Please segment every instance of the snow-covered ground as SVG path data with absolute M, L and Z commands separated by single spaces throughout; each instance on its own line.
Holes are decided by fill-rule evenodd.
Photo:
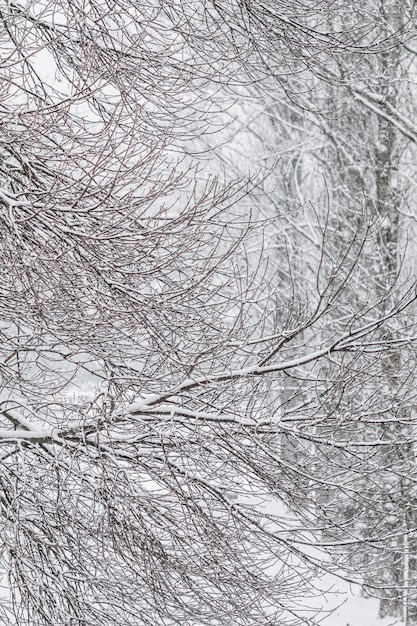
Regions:
M 379 618 L 380 599 L 362 596 L 361 585 L 350 583 L 334 575 L 327 573 L 314 580 L 313 584 L 317 593 L 314 597 L 310 597 L 305 602 L 307 606 L 298 605 L 298 609 L 306 608 L 306 617 L 312 616 L 320 626 L 404 626 L 404 621 L 391 617 Z M 296 519 L 283 502 L 276 499 L 268 499 L 259 504 L 254 496 L 252 503 L 267 513 L 273 514 L 279 517 L 283 526 L 293 527 L 297 525 Z M 316 557 L 318 562 L 328 560 L 326 554 L 314 547 L 314 541 L 312 537 L 312 547 L 302 546 L 303 552 Z
M 402 626 L 403 622 L 391 617 L 387 617 L 383 619 L 378 618 L 379 606 L 379 600 L 372 598 L 362 597 L 359 585 L 350 585 L 342 581 L 335 581 L 335 588 L 339 592 L 323 597 L 322 608 L 325 615 L 321 622 L 321 626 Z M 330 614 L 327 613 L 333 609 L 335 611 Z

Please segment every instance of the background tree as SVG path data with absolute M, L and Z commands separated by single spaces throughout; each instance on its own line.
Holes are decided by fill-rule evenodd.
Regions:
M 270 265 L 277 264 L 282 271 L 282 260 L 292 253 L 292 269 L 301 303 L 315 303 L 317 281 L 313 279 L 317 266 L 327 276 L 351 265 L 359 250 L 351 242 L 363 245 L 363 265 L 349 287 L 344 284 L 344 297 L 333 301 L 332 312 L 322 319 L 319 332 L 325 338 L 342 330 L 353 309 L 367 317 L 373 306 L 382 316 L 400 296 L 408 279 L 415 276 L 413 226 L 414 132 L 410 121 L 414 98 L 414 55 L 412 45 L 397 40 L 397 35 L 412 18 L 414 8 L 406 3 L 370 2 L 329 20 L 328 27 L 347 30 L 367 16 L 378 16 L 380 28 L 396 44 L 374 56 L 347 55 L 335 57 L 322 68 L 328 82 L 323 82 L 306 73 L 288 79 L 291 102 L 279 90 L 265 100 L 265 106 L 242 121 L 242 141 L 249 141 L 260 163 L 279 159 L 273 174 L 275 189 L 269 192 L 269 215 L 278 216 L 275 230 L 269 235 Z M 368 592 L 382 596 L 381 613 L 401 616 L 407 624 L 415 621 L 414 577 L 415 485 L 413 358 L 398 350 L 383 358 L 379 350 L 383 342 L 395 344 L 396 331 L 408 322 L 400 318 L 385 327 L 374 348 L 378 361 L 365 363 L 366 379 L 356 371 L 355 363 L 347 365 L 343 376 L 336 375 L 339 387 L 332 388 L 334 369 L 326 366 L 282 385 L 287 408 L 302 400 L 313 409 L 318 391 L 323 401 L 307 445 L 305 433 L 292 433 L 281 441 L 287 460 L 304 459 L 305 490 L 315 488 L 317 506 L 307 512 L 332 540 L 333 550 L 341 540 L 354 568 L 362 568 Z M 316 463 L 318 468 L 329 467 L 328 479 L 319 484 L 307 468 Z M 299 475 L 291 491 L 301 497 L 299 503 L 292 501 L 292 507 L 303 507 Z M 373 226 L 363 239 L 359 236 L 362 220 Z M 357 424 L 346 418 L 358 411 Z M 322 233 L 332 233 L 324 247 Z M 380 439 L 378 453 L 372 444 Z M 372 458 L 372 479 L 368 465 Z M 380 406 L 372 399 L 378 394 Z M 331 488 L 332 477 L 339 476 Z M 390 291 L 395 283 L 399 290 Z

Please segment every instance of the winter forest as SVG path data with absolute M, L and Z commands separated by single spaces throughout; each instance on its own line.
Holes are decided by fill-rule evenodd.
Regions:
M 361 598 L 377 603 L 378 624 L 417 625 L 417 5 L 409 0 L 0 0 L 0 625 L 9 626 L 316 626 L 338 609 L 324 608 L 335 581 L 359 586 Z

